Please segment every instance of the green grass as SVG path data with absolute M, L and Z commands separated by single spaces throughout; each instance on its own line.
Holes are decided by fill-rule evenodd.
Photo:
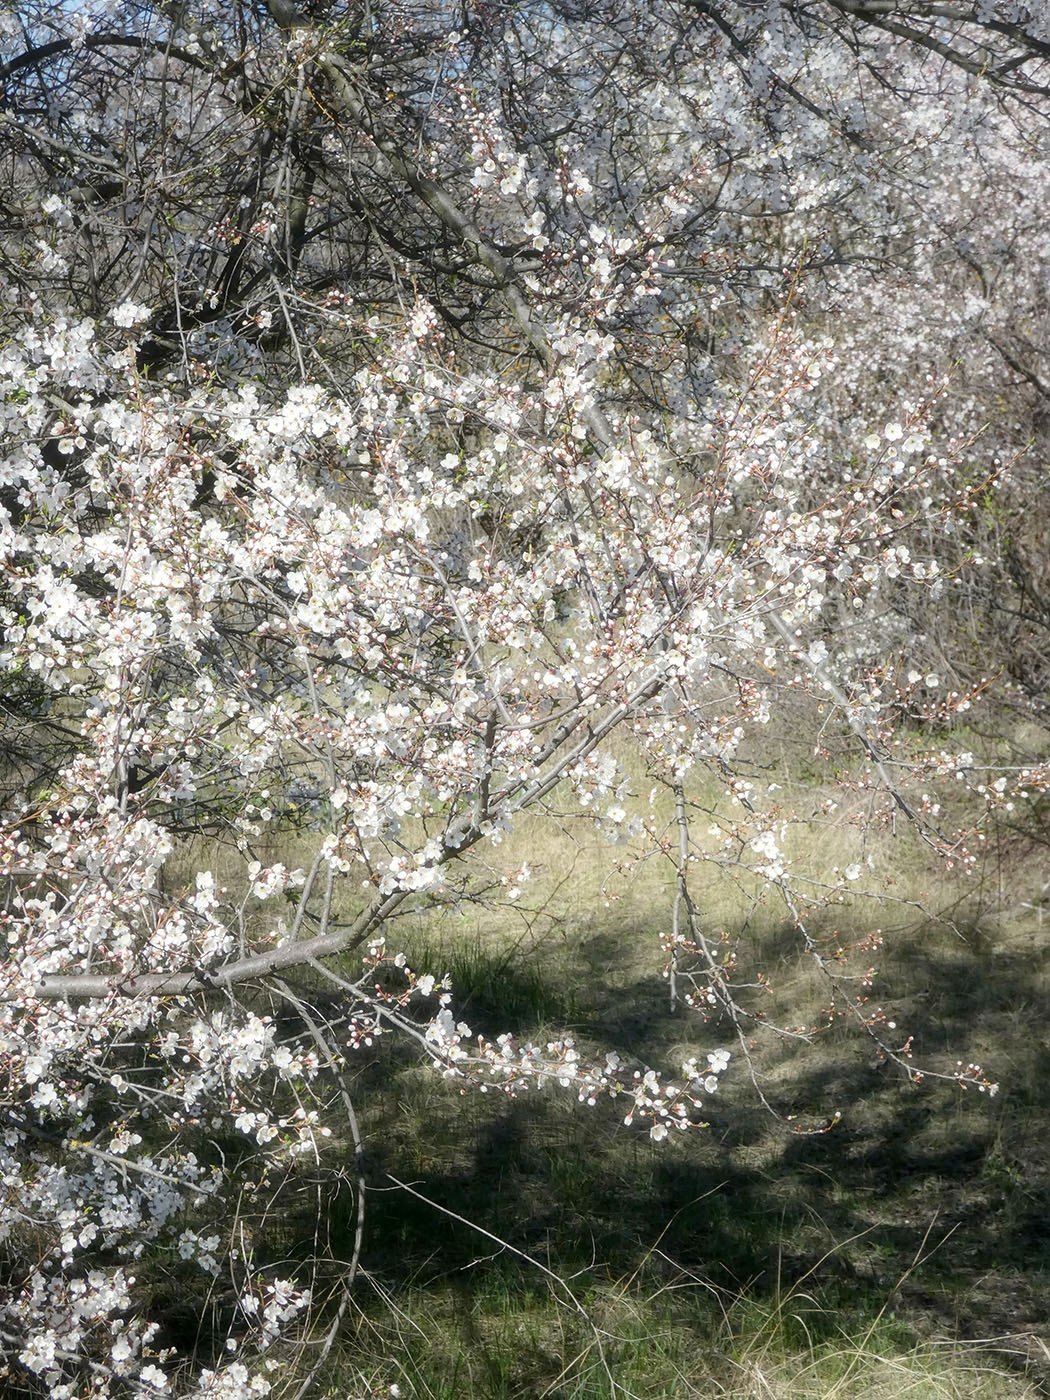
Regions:
M 332 1399 L 381 1392 L 380 1379 L 421 1400 L 513 1400 L 549 1396 L 564 1400 L 808 1400 L 887 1400 L 902 1395 L 918 1400 L 1036 1400 L 1037 1388 L 985 1350 L 944 1342 L 914 1342 L 900 1325 L 881 1316 L 854 1338 L 836 1331 L 833 1319 L 803 1294 L 790 1294 L 772 1307 L 715 1295 L 686 1279 L 664 1283 L 639 1277 L 575 1296 L 586 1318 L 565 1299 L 525 1289 L 491 1288 L 479 1299 L 447 1289 L 409 1290 L 400 1301 L 401 1315 L 383 1328 L 363 1323 L 369 1351 L 391 1357 L 385 1372 L 356 1368 L 348 1356 L 331 1370 L 328 1394 Z
M 1045 1092 L 1050 1075 L 1050 978 L 1041 910 L 1028 907 L 1043 866 L 1020 839 L 990 844 L 983 871 L 966 882 L 936 866 L 911 839 L 859 833 L 862 798 L 845 791 L 838 807 L 798 830 L 795 852 L 818 881 L 862 856 L 883 901 L 846 895 L 812 914 L 812 932 L 830 940 L 886 932 L 872 995 L 914 1045 L 914 1064 L 949 1071 L 957 1061 L 984 1063 L 1004 1085 L 996 1099 L 930 1081 L 921 1087 L 874 1058 L 869 1041 L 837 1022 L 808 1045 L 756 1038 L 753 1061 L 771 1100 L 794 1124 L 777 1121 L 758 1105 L 739 1058 L 710 1106 L 710 1127 L 654 1146 L 606 1103 L 591 1111 L 546 1092 L 509 1101 L 499 1095 L 460 1094 L 403 1050 L 384 1042 L 351 1062 L 349 1080 L 366 1140 L 369 1198 L 363 1270 L 318 1392 L 335 1400 L 385 1394 L 390 1383 L 419 1400 L 598 1400 L 694 1397 L 698 1400 L 972 1400 L 1036 1396 L 1050 1379 L 1050 1125 Z M 670 1007 L 655 935 L 670 924 L 672 864 L 664 859 L 607 878 L 610 847 L 576 821 L 537 814 L 484 858 L 492 885 L 526 858 L 536 875 L 519 899 L 416 910 L 394 924 L 388 938 L 418 968 L 451 975 L 457 1012 L 477 1030 L 541 1037 L 571 1031 L 584 1047 L 606 1047 L 662 1069 L 729 1039 L 729 1028 Z M 752 879 L 699 865 L 694 882 L 707 931 L 733 933 L 742 968 L 770 975 L 769 1014 L 816 1022 L 826 994 L 779 901 Z M 333 1258 L 348 1258 L 354 1229 L 354 1195 L 347 1187 L 289 1196 L 280 1239 L 312 1238 L 316 1222 L 303 1202 L 319 1198 Z M 825 792 L 809 773 L 794 781 L 815 812 Z M 845 1116 L 832 1131 L 803 1136 L 792 1128 L 824 1124 L 837 1109 Z
M 414 1396 L 503 1400 L 537 1396 L 799 1400 L 907 1395 L 927 1399 L 1035 1395 L 1050 1300 L 1048 1132 L 1043 1096 L 1048 1056 L 1038 1035 L 1048 1003 L 1040 946 L 1027 947 L 1023 927 L 997 931 L 1014 949 L 989 959 L 986 942 L 933 923 L 914 927 L 885 957 L 887 1002 L 930 1060 L 998 1056 L 1007 1085 L 996 1100 L 946 1087 L 909 1085 L 893 1069 L 871 1064 L 863 1045 L 834 1030 L 803 1055 L 764 1061 L 782 1105 L 844 1106 L 845 1120 L 827 1134 L 797 1137 L 756 1108 L 746 1086 L 730 1077 L 712 1107 L 710 1128 L 659 1146 L 624 1128 L 612 1108 L 588 1112 L 546 1093 L 517 1101 L 461 1095 L 413 1065 L 362 1067 L 356 1093 L 365 1123 L 372 1184 L 364 1279 L 331 1394 L 354 1393 L 349 1376 L 383 1376 Z M 638 953 L 614 932 L 506 953 L 471 927 L 459 945 L 445 941 L 431 965 L 452 971 L 461 1001 L 483 1025 L 507 990 L 507 1017 L 522 1032 L 573 1023 L 578 1036 L 659 1062 L 674 1055 L 690 1032 L 654 971 L 639 977 Z M 414 1196 L 393 1189 L 388 1176 L 411 1184 Z M 567 1281 L 572 1298 L 544 1270 Z

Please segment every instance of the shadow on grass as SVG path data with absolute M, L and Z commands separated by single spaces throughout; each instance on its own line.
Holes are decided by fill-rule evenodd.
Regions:
M 535 1288 L 554 1287 L 544 1269 L 570 1280 L 577 1297 L 642 1277 L 650 1290 L 691 1283 L 696 1328 L 718 1321 L 728 1297 L 744 1296 L 767 1308 L 791 1296 L 810 1340 L 892 1313 L 913 1336 L 1008 1337 L 1042 1333 L 1050 1309 L 1050 1134 L 1045 1089 L 1050 1071 L 1050 1003 L 1041 941 L 996 952 L 982 939 L 928 927 L 910 936 L 886 963 L 879 1000 L 915 1042 L 915 1064 L 987 1063 L 1005 1082 L 997 1099 L 938 1083 L 910 1084 L 896 1068 L 874 1064 L 865 1038 L 835 1030 L 787 1060 L 760 1053 L 774 1100 L 786 1112 L 844 1110 L 844 1120 L 829 1132 L 802 1137 L 756 1108 L 739 1067 L 712 1105 L 710 1128 L 660 1145 L 622 1124 L 613 1103 L 588 1110 L 545 1094 L 508 1101 L 496 1095 L 459 1097 L 425 1071 L 405 1070 L 398 1078 L 398 1109 L 373 1108 L 368 1126 L 370 1195 L 365 1267 L 391 1293 L 439 1291 L 459 1297 L 462 1316 L 475 1319 L 495 1297 L 527 1299 Z M 562 1016 L 589 1039 L 660 1066 L 690 1037 L 702 1049 L 717 1043 L 717 1034 L 669 1012 L 666 983 L 648 976 L 608 991 L 618 952 L 616 940 L 600 939 L 583 950 L 602 978 L 547 961 L 520 971 L 475 949 L 456 971 L 463 1004 L 484 1028 L 511 999 L 519 1032 Z M 333 1202 L 332 1233 L 350 1228 Z M 392 1187 L 387 1173 L 409 1184 L 418 1196 Z M 485 1384 L 477 1394 L 504 1393 Z

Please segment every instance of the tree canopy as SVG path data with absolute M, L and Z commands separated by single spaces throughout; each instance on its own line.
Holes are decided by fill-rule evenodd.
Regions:
M 905 822 L 959 871 L 975 862 L 982 815 L 1048 783 L 1041 756 L 992 770 L 956 745 L 944 726 L 992 684 L 1031 716 L 1045 712 L 1050 563 L 1030 514 L 1047 440 L 1047 180 L 1050 26 L 1043 6 L 1006 0 L 502 0 L 158 6 L 24 3 L 0 13 L 0 297 L 3 796 L 0 1044 L 5 1061 L 0 1349 L 15 1391 L 68 1398 L 266 1395 L 267 1357 L 312 1320 L 308 1273 L 256 1268 L 236 1228 L 237 1201 L 273 1199 L 303 1159 L 323 1168 L 333 1136 L 357 1131 L 341 1068 L 382 1033 L 397 1036 L 464 1089 L 564 1089 L 587 1104 L 609 1095 L 657 1141 L 690 1126 L 757 1032 L 805 1037 L 814 1028 L 766 1025 L 758 991 L 692 894 L 701 862 L 778 898 L 837 1010 L 909 1073 L 908 1053 L 837 950 L 812 937 L 813 911 L 869 880 L 860 857 L 828 882 L 792 862 L 793 809 L 754 764 L 756 736 L 786 724 L 818 757 L 839 744 L 874 825 Z M 406 967 L 393 921 L 405 911 L 520 898 L 529 862 L 493 874 L 501 840 L 526 812 L 555 809 L 675 868 L 661 938 L 673 996 L 696 1017 L 697 1054 L 661 1073 L 565 1037 L 539 1045 L 472 1033 L 439 969 Z M 196 1359 L 166 1345 L 135 1282 L 136 1259 L 162 1251 L 234 1284 L 227 1354 Z M 193 848 L 200 867 L 188 888 L 164 879 L 174 851 Z M 973 800 L 967 829 L 944 822 L 942 785 Z M 300 869 L 278 858 L 289 832 L 311 853 Z M 722 792 L 714 811 L 693 800 L 700 772 Z M 991 1088 L 979 1065 L 956 1077 Z

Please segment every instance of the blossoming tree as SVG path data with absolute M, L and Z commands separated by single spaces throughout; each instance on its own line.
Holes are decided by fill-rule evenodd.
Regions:
M 303 1159 L 323 1167 L 335 1122 L 329 1105 L 342 1066 L 365 1043 L 386 1032 L 464 1085 L 513 1091 L 548 1084 L 587 1102 L 609 1095 L 657 1141 L 697 1120 L 757 1022 L 728 951 L 708 934 L 691 885 L 699 860 L 749 870 L 783 900 L 803 945 L 882 1054 L 899 1055 L 891 1032 L 808 933 L 818 897 L 787 857 L 791 819 L 736 763 L 786 699 L 839 726 L 873 795 L 874 810 L 915 824 L 930 844 L 966 861 L 935 821 L 927 789 L 960 764 L 950 753 L 910 763 L 892 743 L 892 706 L 905 706 L 928 671 L 894 669 L 921 649 L 899 600 L 944 589 L 937 540 L 1024 432 L 976 445 L 988 397 L 1032 387 L 1045 279 L 1039 172 L 1044 174 L 1050 33 L 1035 6 L 732 2 L 184 7 L 25 4 L 3 13 L 0 548 L 6 810 L 0 848 L 7 953 L 1 969 L 3 1233 L 1 1348 L 9 1384 L 54 1397 L 265 1395 L 265 1354 L 311 1321 L 309 1284 L 255 1267 L 230 1222 L 235 1199 L 265 1191 Z M 663 937 L 681 1005 L 700 1014 L 697 1054 L 663 1075 L 564 1039 L 543 1046 L 474 1035 L 455 1010 L 455 990 L 386 947 L 392 918 L 405 909 L 480 897 L 485 876 L 472 858 L 520 815 L 569 794 L 611 837 L 668 851 L 678 868 Z M 237 1282 L 226 1359 L 173 1355 L 140 1300 L 135 1261 L 164 1252 Z M 627 743 L 667 795 L 670 823 L 636 796 L 617 758 Z M 697 841 L 690 783 L 703 770 L 725 799 Z M 312 855 L 300 870 L 256 855 L 294 825 Z M 202 858 L 192 885 L 164 881 L 173 851 L 193 838 Z M 210 1149 L 217 1134 L 238 1133 L 245 1150 L 235 1173 Z M 981 329 L 961 384 L 947 377 L 961 338 Z M 223 888 L 207 851 L 241 861 L 241 886 Z M 336 1093 L 342 1132 L 355 1120 L 345 1089 Z

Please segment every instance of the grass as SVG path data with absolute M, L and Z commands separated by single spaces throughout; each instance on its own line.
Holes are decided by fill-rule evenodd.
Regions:
M 359 1079 L 374 1184 L 365 1266 L 375 1292 L 363 1289 L 355 1335 L 344 1340 L 344 1374 L 375 1373 L 381 1358 L 405 1395 L 501 1400 L 519 1397 L 694 1396 L 699 1400 L 810 1400 L 898 1394 L 922 1397 L 1036 1396 L 1050 1295 L 1048 1138 L 1043 1096 L 1047 1057 L 1031 1027 L 1045 1023 L 1046 981 L 1020 927 L 1013 929 L 1014 953 L 990 960 L 980 939 L 928 923 L 901 940 L 885 961 L 888 1001 L 931 1058 L 996 1056 L 1011 1062 L 1003 1095 L 995 1100 L 942 1087 L 916 1088 L 834 1033 L 808 1056 L 768 1065 L 783 1099 L 846 1106 L 845 1121 L 823 1136 L 795 1136 L 754 1108 L 743 1085 L 727 1082 L 708 1130 L 658 1147 L 622 1128 L 613 1112 L 585 1112 L 548 1095 L 512 1102 L 458 1096 L 415 1067 L 398 1071 L 396 1108 L 368 1093 L 379 1066 Z M 519 953 L 524 970 L 474 928 L 440 955 L 480 1024 L 498 1000 L 503 978 L 518 1030 L 573 1022 L 578 1034 L 659 1060 L 673 1055 L 685 1032 L 655 974 L 638 977 L 636 950 L 622 947 L 616 933 Z M 538 1266 L 568 1280 L 582 1314 Z M 448 1211 L 508 1242 L 505 1250 Z M 420 1195 L 389 1190 L 388 1172 Z M 604 979 L 583 975 L 600 960 Z
M 612 1104 L 589 1111 L 545 1093 L 522 1099 L 460 1094 L 410 1057 L 382 1044 L 351 1065 L 351 1086 L 366 1139 L 369 1194 L 363 1273 L 319 1392 L 339 1400 L 399 1391 L 422 1400 L 664 1400 L 889 1400 L 977 1400 L 1045 1395 L 1050 1376 L 1050 1127 L 1044 1095 L 1050 1072 L 1050 981 L 1041 908 L 1026 906 L 1043 873 L 1020 842 L 997 843 L 981 875 L 966 886 L 925 859 L 914 842 L 860 831 L 860 797 L 846 793 L 838 808 L 799 830 L 796 853 L 818 881 L 838 886 L 837 870 L 860 858 L 888 901 L 842 895 L 812 916 L 815 935 L 830 939 L 887 933 L 873 995 L 914 1045 L 915 1063 L 949 1070 L 957 1061 L 986 1063 L 1004 1083 L 996 1099 L 933 1083 L 919 1087 L 872 1057 L 869 1043 L 836 1022 L 810 1045 L 757 1041 L 754 1060 L 777 1107 L 817 1125 L 841 1108 L 845 1118 L 832 1131 L 803 1136 L 759 1108 L 738 1064 L 711 1105 L 709 1128 L 657 1146 L 624 1127 Z M 726 1026 L 705 1027 L 670 1005 L 654 936 L 669 924 L 671 863 L 650 862 L 608 878 L 609 846 L 583 826 L 559 815 L 535 815 L 486 857 L 492 885 L 526 859 L 535 875 L 519 899 L 412 911 L 389 934 L 414 966 L 452 975 L 457 1013 L 486 1035 L 505 1030 L 538 1038 L 570 1029 L 581 1041 L 664 1067 L 727 1038 Z M 769 972 L 769 1011 L 814 1020 L 826 993 L 771 891 L 700 865 L 694 887 L 708 931 L 732 930 L 743 966 Z M 346 1189 L 324 1198 L 325 1226 L 335 1258 L 349 1255 L 355 1203 Z M 798 784 L 815 811 L 821 794 L 807 774 Z M 314 1222 L 285 1219 L 282 1230 L 311 1235 Z M 283 850 L 286 865 L 305 863 L 295 850 Z
M 713 1298 L 688 1282 L 642 1290 L 634 1278 L 628 1288 L 611 1287 L 585 1296 L 588 1321 L 546 1295 L 495 1289 L 470 1302 L 450 1292 L 409 1292 L 403 1300 L 403 1321 L 384 1332 L 369 1330 L 369 1349 L 385 1348 L 391 1358 L 383 1379 L 424 1400 L 521 1400 L 525 1397 L 556 1396 L 571 1400 L 799 1400 L 889 1400 L 901 1395 L 925 1400 L 1036 1400 L 1038 1388 L 978 1347 L 908 1341 L 894 1321 L 878 1320 L 853 1339 L 841 1334 L 818 1341 L 813 1332 L 834 1326 L 804 1295 L 788 1297 L 780 1307 L 763 1309 L 742 1299 Z M 379 1372 L 360 1371 L 346 1361 L 328 1378 L 331 1399 L 381 1392 Z M 371 1373 L 372 1386 L 361 1383 Z

